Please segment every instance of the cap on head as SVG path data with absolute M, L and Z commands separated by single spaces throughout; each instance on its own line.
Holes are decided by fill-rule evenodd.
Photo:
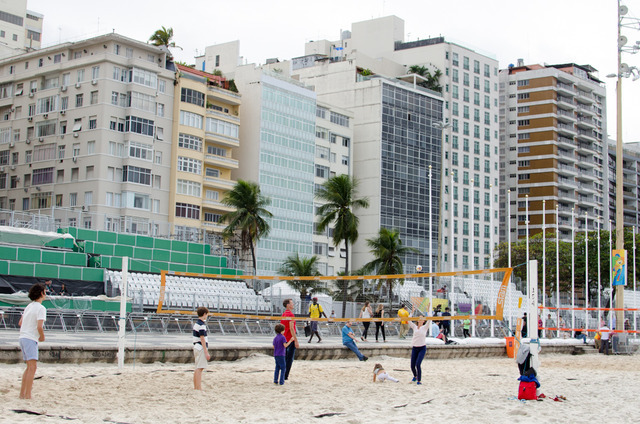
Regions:
M 319 299 L 317 297 L 313 297 L 312 299 L 313 301 L 317 301 Z

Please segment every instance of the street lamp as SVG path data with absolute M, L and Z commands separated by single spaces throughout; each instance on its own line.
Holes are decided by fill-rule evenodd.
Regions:
M 622 27 L 638 29 L 639 19 L 626 16 L 628 12 L 627 6 L 621 5 L 621 1 L 618 0 L 618 19 L 617 32 L 618 40 L 617 57 L 617 73 L 608 75 L 608 77 L 617 77 L 616 88 L 617 111 L 616 144 L 616 249 L 620 250 L 624 249 L 623 176 L 623 156 L 622 121 L 622 77 L 627 78 L 631 76 L 633 81 L 640 79 L 640 72 L 637 67 L 629 67 L 629 65 L 622 63 L 621 56 L 622 52 L 633 54 L 640 52 L 640 42 L 637 42 L 631 46 L 626 46 L 628 41 L 627 37 L 621 34 Z M 624 286 L 619 284 L 616 288 L 616 318 L 617 326 L 623 326 L 624 320 L 624 313 L 622 309 L 624 306 Z

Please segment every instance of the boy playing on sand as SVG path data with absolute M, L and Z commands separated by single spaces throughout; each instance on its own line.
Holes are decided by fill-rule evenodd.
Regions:
M 377 363 L 376 363 L 374 367 L 373 374 L 373 382 L 375 383 L 376 381 L 383 382 L 387 380 L 394 382 L 399 382 L 399 380 L 389 376 L 383 368 L 381 364 Z
M 285 380 L 286 364 L 285 359 L 286 349 L 293 340 L 293 338 L 287 342 L 285 336 L 282 334 L 285 330 L 285 326 L 279 323 L 275 327 L 275 331 L 277 334 L 273 340 L 274 352 L 274 357 L 276 365 L 274 375 L 274 384 L 278 384 L 283 385 Z
M 198 319 L 193 326 L 193 347 L 195 362 L 195 368 L 193 380 L 195 390 L 202 390 L 201 382 L 202 380 L 202 373 L 207 366 L 207 362 L 210 360 L 210 356 L 208 352 L 208 339 L 206 321 L 207 320 L 209 311 L 206 307 L 200 307 L 197 309 Z
M 46 308 L 41 304 L 46 297 L 45 288 L 42 284 L 35 284 L 30 288 L 28 296 L 32 301 L 25 309 L 23 314 L 19 321 L 20 330 L 19 339 L 20 347 L 27 367 L 23 374 L 22 379 L 20 395 L 20 399 L 31 399 L 31 393 L 38 360 L 38 342 L 43 342 L 45 338 L 43 327 L 46 316 Z

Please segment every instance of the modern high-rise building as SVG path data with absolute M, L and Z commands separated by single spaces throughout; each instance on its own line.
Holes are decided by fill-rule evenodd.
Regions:
M 636 226 L 636 234 L 640 233 L 640 190 L 640 142 L 623 143 L 623 195 L 624 223 L 625 227 Z M 607 208 L 605 204 L 605 214 L 602 229 L 609 230 L 609 219 L 615 221 L 616 195 L 616 140 L 609 140 L 608 147 L 608 188 L 606 197 L 608 204 Z M 614 222 L 613 227 L 615 232 L 615 224 Z
M 156 235 L 169 235 L 168 216 L 171 158 L 175 69 L 167 50 L 115 34 L 109 34 L 78 42 L 65 43 L 0 60 L 0 209 L 37 212 L 53 217 L 56 226 L 78 226 L 96 229 Z
M 320 102 L 336 105 L 353 113 L 353 176 L 359 181 L 358 196 L 369 198 L 370 208 L 356 210 L 360 220 L 358 241 L 350 248 L 352 270 L 358 269 L 373 259 L 366 241 L 377 236 L 381 227 L 398 230 L 404 245 L 416 248 L 418 253 L 406 255 L 403 261 L 405 268 L 411 270 L 429 263 L 429 257 L 436 257 L 439 228 L 441 133 L 433 124 L 443 120 L 443 101 L 440 94 L 398 79 L 378 76 L 364 75 L 359 59 L 333 61 L 322 58 L 311 60 L 306 57 L 292 60 L 293 76 L 314 87 Z M 430 233 L 435 243 L 429 247 Z
M 577 230 L 584 230 L 586 221 L 590 230 L 596 228 L 596 219 L 604 219 L 608 208 L 607 177 L 606 106 L 605 87 L 595 74 L 596 70 L 590 66 L 570 63 L 555 65 L 524 65 L 520 60 L 518 65 L 500 71 L 501 146 L 500 151 L 500 207 L 509 223 L 501 219 L 500 236 L 502 241 L 514 241 L 527 236 L 526 223 L 528 218 L 530 235 L 540 233 L 544 223 L 548 232 L 555 231 L 557 206 L 561 236 L 570 237 L 572 226 Z
M 243 165 L 231 171 L 231 178 L 236 181 L 240 179 L 258 183 L 262 194 L 271 199 L 269 210 L 274 216 L 268 220 L 271 229 L 269 235 L 259 241 L 256 248 L 257 275 L 276 275 L 286 258 L 297 252 L 303 257 L 313 256 L 314 197 L 316 142 L 316 94 L 301 83 L 285 76 L 279 68 L 252 64 L 237 66 L 240 58 L 234 56 L 236 42 L 206 47 L 206 54 L 196 59 L 196 67 L 208 71 L 223 68 L 226 76 L 233 78 L 244 99 L 239 108 L 242 124 L 239 130 L 239 145 L 232 148 L 233 156 Z
M 41 44 L 43 21 L 43 15 L 27 9 L 27 0 L 2 0 L 0 3 L 0 58 L 2 58 L 26 52 L 40 48 Z
M 437 172 L 437 199 L 431 212 L 439 229 L 433 237 L 433 270 L 480 269 L 490 267 L 493 249 L 497 245 L 498 217 L 497 191 L 498 179 L 498 62 L 493 57 L 440 37 L 407 42 L 404 38 L 404 20 L 394 16 L 353 23 L 351 31 L 344 31 L 338 41 L 319 40 L 307 43 L 305 48 L 306 56 L 294 59 L 292 68 L 294 73 L 307 73 L 315 66 L 327 67 L 326 63 L 355 62 L 362 78 L 371 73 L 392 78 L 400 77 L 416 86 L 425 80 L 417 76 L 407 76 L 412 66 L 423 67 L 433 74 L 439 71 L 444 105 L 440 120 L 430 120 L 428 124 L 444 138 L 441 148 L 442 157 L 432 162 L 432 176 Z M 332 102 L 344 101 L 348 94 L 339 94 L 339 85 L 325 87 L 326 93 L 333 93 Z M 355 77 L 346 72 L 342 74 L 341 83 L 355 83 Z M 428 243 L 428 236 L 421 234 L 423 245 Z M 425 270 L 429 269 L 426 261 L 421 264 Z M 359 177 L 357 165 L 353 174 Z M 360 142 L 356 133 L 355 146 Z
M 242 97 L 237 93 L 229 90 L 229 83 L 224 78 L 177 64 L 173 117 L 177 118 L 173 126 L 173 152 L 171 158 L 170 200 L 169 205 L 169 222 L 173 224 L 172 233 L 182 238 L 193 238 L 200 239 L 203 233 L 206 237 L 220 234 L 226 226 L 221 220 L 222 215 L 233 210 L 221 202 L 227 192 L 234 187 L 235 182 L 231 177 L 232 170 L 238 170 L 239 162 L 233 155 L 233 149 L 240 147 L 240 120 L 239 111 Z

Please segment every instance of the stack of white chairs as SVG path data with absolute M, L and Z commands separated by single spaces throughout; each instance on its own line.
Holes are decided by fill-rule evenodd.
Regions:
M 250 311 L 267 312 L 271 310 L 271 304 L 260 295 L 258 295 L 242 281 L 238 281 L 166 275 L 165 302 L 167 308 L 180 308 L 191 309 L 195 306 L 205 306 L 213 310 L 242 311 Z M 142 296 L 142 303 L 144 307 L 153 308 L 157 306 L 159 300 L 160 276 L 156 274 L 149 274 L 130 272 L 128 275 L 129 295 Z M 113 286 L 122 292 L 122 273 L 118 271 L 108 270 L 107 275 Z

